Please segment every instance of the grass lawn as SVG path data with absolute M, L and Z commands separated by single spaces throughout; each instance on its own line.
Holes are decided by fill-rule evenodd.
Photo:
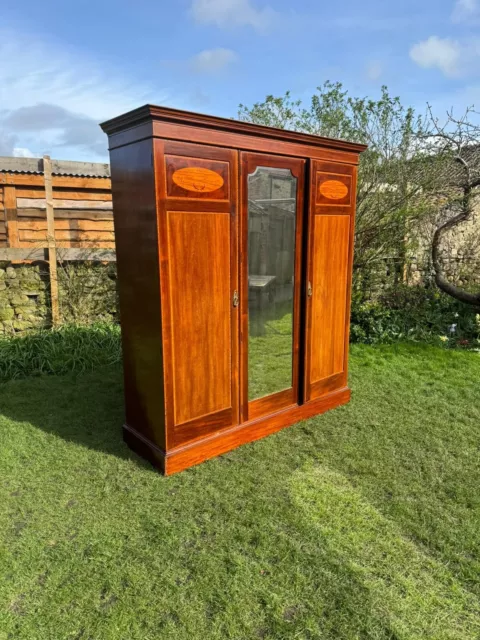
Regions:
M 165 480 L 123 445 L 120 433 L 123 412 L 121 375 L 117 364 L 100 368 L 94 373 L 14 380 L 0 387 L 0 640 L 123 640 L 310 639 L 471 640 L 480 638 L 480 354 L 402 345 L 377 347 L 355 346 L 351 358 L 352 403 Z
M 292 349 L 293 330 L 292 313 L 278 313 L 277 318 L 270 318 L 266 315 L 258 314 L 255 325 L 255 330 L 249 335 L 248 350 L 248 393 L 249 401 L 292 387 L 292 379 L 293 347 Z

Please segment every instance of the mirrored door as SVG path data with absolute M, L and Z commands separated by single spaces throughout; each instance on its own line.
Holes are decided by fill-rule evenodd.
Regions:
M 242 197 L 241 230 L 242 255 L 241 282 L 241 417 L 244 422 L 298 403 L 298 362 L 300 311 L 301 245 L 305 160 L 260 154 L 242 153 Z

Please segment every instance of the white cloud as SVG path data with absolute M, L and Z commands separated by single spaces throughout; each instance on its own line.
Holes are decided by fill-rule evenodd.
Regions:
M 382 75 L 384 70 L 384 66 L 382 62 L 378 60 L 372 60 L 367 63 L 366 68 L 366 75 L 368 80 L 373 81 L 377 81 Z
M 200 24 L 212 24 L 221 28 L 231 28 L 236 27 L 249 26 L 259 31 L 264 31 L 275 22 L 278 14 L 270 7 L 257 8 L 248 0 L 193 0 L 190 11 L 194 20 Z
M 164 102 L 166 97 L 165 93 L 156 94 L 150 87 L 141 85 L 111 69 L 110 65 L 81 51 L 70 50 L 60 45 L 47 44 L 29 35 L 0 28 L 0 59 L 9 63 L 0 65 L 0 152 L 11 155 L 15 149 L 29 149 L 36 157 L 48 152 L 56 158 L 104 160 L 108 157 L 106 137 L 97 124 L 103 120 L 113 117 L 147 102 Z
M 100 156 L 105 155 L 106 139 L 95 118 L 79 113 L 75 113 L 56 104 L 43 102 L 28 106 L 21 107 L 4 112 L 1 121 L 3 127 L 8 131 L 17 132 L 17 136 L 40 136 L 50 140 L 54 147 L 73 148 Z
M 460 64 L 462 57 L 462 48 L 459 42 L 448 38 L 443 39 L 436 36 L 431 36 L 426 40 L 415 44 L 410 50 L 410 57 L 415 63 L 424 68 L 438 68 L 447 76 L 451 77 L 459 74 L 460 70 Z
M 479 3 L 478 0 L 456 0 L 452 14 L 452 22 L 462 22 L 468 20 L 477 15 L 480 11 Z
M 22 147 L 14 147 L 13 150 L 13 156 L 18 157 L 28 158 L 35 157 L 35 156 L 30 149 Z
M 222 48 L 215 48 L 217 49 L 204 50 L 194 56 L 190 61 L 190 65 L 193 71 L 197 73 L 218 73 L 236 61 L 237 56 L 233 50 Z
M 431 36 L 426 40 L 418 43 L 411 48 L 410 53 L 411 59 L 420 66 L 424 68 L 438 68 L 446 77 L 465 77 L 479 74 L 480 70 L 480 38 L 470 38 L 459 40 L 454 40 L 450 38 L 440 38 L 436 36 Z

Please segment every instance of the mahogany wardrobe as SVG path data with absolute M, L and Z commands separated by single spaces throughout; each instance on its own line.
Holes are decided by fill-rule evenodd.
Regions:
M 347 362 L 357 167 L 362 145 L 162 107 L 145 106 L 101 124 L 109 139 L 124 367 L 126 418 L 122 433 L 129 446 L 168 475 L 349 401 Z

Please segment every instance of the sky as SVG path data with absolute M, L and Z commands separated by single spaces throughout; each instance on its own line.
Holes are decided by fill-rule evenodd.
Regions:
M 251 106 L 269 94 L 282 95 L 288 90 L 307 105 L 316 88 L 327 80 L 342 82 L 353 96 L 378 97 L 383 84 L 405 104 L 424 112 L 427 100 L 440 115 L 453 106 L 458 114 L 470 105 L 480 104 L 480 0 L 343 0 L 339 2 L 316 0 L 99 0 L 94 2 L 56 0 L 11 2 L 1 0 L 0 45 L 0 155 L 40 156 L 46 153 L 57 159 L 108 161 L 107 140 L 97 123 L 147 103 L 169 106 L 227 117 L 236 117 L 239 103 Z

